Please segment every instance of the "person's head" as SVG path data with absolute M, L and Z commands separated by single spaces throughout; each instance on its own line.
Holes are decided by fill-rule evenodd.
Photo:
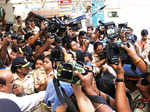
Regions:
M 79 34 L 79 41 L 82 42 L 84 38 L 85 40 L 86 38 L 86 34 L 88 34 L 84 31 L 80 31 Z
M 94 31 L 93 26 L 88 26 L 87 29 L 87 35 L 90 36 L 91 36 L 92 33 L 93 35 L 93 29 Z
M 49 55 L 45 57 L 44 60 L 44 65 L 43 66 L 46 72 L 49 72 L 53 70 L 52 61 L 51 60 L 51 56 Z
M 101 54 L 101 53 L 103 49 L 103 43 L 99 42 L 96 42 L 94 45 L 94 50 L 96 54 Z
M 34 28 L 35 27 L 35 23 L 33 19 L 31 22 L 31 26 Z
M 147 40 L 148 32 L 148 30 L 147 29 L 143 29 L 141 32 L 141 35 L 143 40 Z
M 44 63 L 43 64 L 44 56 L 42 55 L 40 55 L 37 59 L 35 63 L 35 69 L 39 69 L 39 68 L 43 67 Z
M 22 23 L 22 19 L 21 16 L 17 16 L 16 19 L 18 23 Z
M 13 76 L 10 70 L 8 69 L 2 69 L 4 70 L 0 70 L 0 92 L 8 93 L 12 93 L 13 89 L 13 84 L 14 86 L 13 80 L 14 82 Z
M 11 56 L 12 55 L 14 57 L 23 56 L 23 52 L 21 47 L 17 46 L 13 45 L 15 46 L 12 46 Z
M 70 44 L 70 49 L 73 50 L 78 50 L 77 42 L 75 41 L 71 41 Z
M 25 76 L 26 75 L 29 73 L 30 67 L 32 67 L 33 63 L 29 62 L 27 62 L 27 60 L 23 57 L 16 57 L 12 62 L 11 70 L 13 74 L 14 73 L 21 74 Z
M 141 78 L 136 85 L 139 90 L 141 93 L 142 94 L 149 94 L 150 96 L 150 73 L 148 72 L 147 72 L 143 74 L 144 78 Z
M 26 25 L 26 28 L 31 28 L 31 22 L 29 21 L 27 21 L 25 25 Z
M 96 34 L 92 33 L 94 34 L 91 34 L 91 41 L 92 39 L 95 43 L 97 41 L 97 37 Z
M 84 52 L 84 62 L 92 62 L 93 58 L 92 59 L 92 54 L 88 53 L 87 51 L 85 54 Z
M 21 47 L 23 47 L 25 44 L 25 40 L 24 35 L 18 35 L 17 38 L 17 45 Z

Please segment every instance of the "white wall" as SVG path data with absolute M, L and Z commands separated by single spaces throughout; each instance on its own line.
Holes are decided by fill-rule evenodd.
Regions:
M 135 28 L 135 34 L 137 34 L 140 39 L 140 33 L 143 28 L 149 29 L 149 33 L 150 31 L 150 12 L 149 14 L 150 8 L 150 0 L 108 0 L 109 1 L 105 0 L 108 1 L 105 3 L 109 4 L 108 7 L 109 7 L 112 5 L 108 3 L 111 3 L 113 1 L 113 4 L 116 4 L 114 5 L 113 6 L 114 9 L 115 7 L 119 9 L 119 18 L 114 19 L 117 20 L 119 22 L 128 22 L 129 26 L 133 27 L 134 30 Z M 107 15 L 105 15 L 107 21 L 108 20 L 114 20 L 112 19 L 107 17 Z

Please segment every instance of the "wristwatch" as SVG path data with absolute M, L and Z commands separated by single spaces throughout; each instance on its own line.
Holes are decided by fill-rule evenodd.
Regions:
M 124 78 L 118 78 L 117 77 L 116 82 L 124 82 Z

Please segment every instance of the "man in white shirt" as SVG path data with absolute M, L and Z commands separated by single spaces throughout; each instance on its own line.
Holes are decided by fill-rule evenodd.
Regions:
M 13 94 L 11 93 L 13 93 L 13 89 L 15 88 L 13 81 L 13 76 L 10 70 L 8 69 L 3 69 L 5 70 L 0 70 L 0 99 L 4 98 L 9 99 L 13 101 L 18 105 L 22 112 L 26 112 L 28 111 L 39 104 L 42 100 L 43 102 L 43 100 L 45 96 L 45 91 L 44 91 L 34 94 L 21 97 L 18 97 Z

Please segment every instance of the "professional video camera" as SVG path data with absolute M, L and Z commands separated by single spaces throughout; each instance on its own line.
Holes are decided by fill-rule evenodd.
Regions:
M 102 55 L 100 55 L 100 59 L 105 59 L 103 58 L 107 59 L 108 63 L 111 64 L 116 64 L 117 66 L 118 62 L 118 60 L 120 57 L 123 62 L 124 63 L 129 63 L 131 62 L 129 57 L 126 51 L 122 48 L 121 47 L 122 44 L 127 46 L 128 48 L 129 46 L 129 45 L 128 41 L 125 42 L 121 40 L 119 36 L 120 36 L 119 32 L 120 33 L 114 22 L 110 22 L 106 23 L 101 22 L 99 23 L 103 24 L 105 29 L 104 32 L 106 39 L 107 40 L 103 40 L 102 43 L 105 44 L 105 48 L 103 50 Z
M 28 18 L 26 18 L 26 21 L 30 20 L 31 18 L 35 20 L 35 22 L 36 20 L 38 24 L 37 24 L 40 28 L 40 23 L 42 22 L 46 22 L 44 23 L 48 26 L 47 27 L 46 31 L 53 33 L 56 33 L 60 31 L 61 29 L 61 31 L 65 31 L 66 29 L 64 22 L 59 19 L 60 18 L 54 17 L 50 19 L 48 19 L 39 15 L 32 12 L 31 11 L 28 15 Z
M 121 35 L 123 32 L 124 36 L 123 38 L 125 38 L 121 40 L 123 41 L 127 41 L 134 45 L 137 39 L 136 35 L 132 34 L 132 30 L 133 32 L 132 28 L 128 27 L 128 24 L 126 23 L 120 23 L 122 24 L 118 24 L 119 34 L 120 34 L 120 38 L 122 38 L 122 35 Z
M 74 61 L 75 62 L 64 63 L 66 62 L 61 62 L 57 68 L 57 73 L 58 71 L 57 76 L 57 78 L 62 81 L 64 81 L 70 83 L 76 84 L 80 84 L 80 80 L 78 76 L 74 75 L 74 72 L 78 72 L 82 74 L 82 75 L 86 75 L 89 70 L 88 70 L 83 67 L 84 66 L 80 64 Z

